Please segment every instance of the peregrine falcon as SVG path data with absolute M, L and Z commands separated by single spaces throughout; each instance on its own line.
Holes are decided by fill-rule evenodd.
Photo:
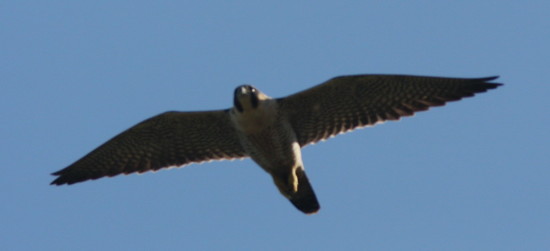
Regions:
M 69 166 L 54 173 L 57 177 L 51 184 L 55 185 L 72 184 L 89 180 L 137 172 L 155 171 L 164 168 L 208 161 L 250 157 L 271 176 L 280 193 L 302 212 L 308 214 L 316 213 L 321 208 L 305 172 L 301 154 L 302 147 L 354 129 L 373 125 L 388 120 L 397 120 L 401 117 L 410 116 L 415 112 L 427 110 L 433 106 L 441 106 L 450 101 L 454 101 L 499 87 L 501 83 L 489 83 L 498 77 L 472 78 L 452 78 L 398 75 L 351 75 L 333 78 L 319 85 L 283 98 L 271 98 L 250 85 L 238 86 L 234 92 L 234 103 L 232 109 L 191 112 L 166 112 L 143 121 L 114 137 Z

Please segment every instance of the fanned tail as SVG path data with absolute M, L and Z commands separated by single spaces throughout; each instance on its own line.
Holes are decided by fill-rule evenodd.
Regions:
M 303 169 L 299 169 L 295 172 L 298 178 L 298 191 L 292 194 L 289 198 L 290 202 L 299 210 L 307 214 L 313 214 L 319 211 L 320 207 L 319 203 L 308 179 Z

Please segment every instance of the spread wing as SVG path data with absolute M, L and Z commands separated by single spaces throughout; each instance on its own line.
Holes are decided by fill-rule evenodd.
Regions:
M 388 120 L 396 120 L 403 116 L 412 116 L 414 112 L 427 110 L 433 106 L 441 106 L 450 101 L 456 101 L 497 87 L 502 84 L 488 82 L 498 77 L 474 78 L 468 79 L 397 75 L 355 75 L 337 77 L 312 88 L 278 100 L 281 109 L 289 118 L 301 146 L 316 142 L 347 131 L 371 125 Z
M 71 165 L 52 174 L 59 176 L 51 184 L 59 185 L 70 184 L 103 177 L 136 172 L 140 173 L 172 166 L 179 166 L 196 162 L 247 157 L 239 142 L 237 134 L 230 122 L 229 110 L 194 112 L 167 112 L 148 119 L 130 128 L 111 139 Z

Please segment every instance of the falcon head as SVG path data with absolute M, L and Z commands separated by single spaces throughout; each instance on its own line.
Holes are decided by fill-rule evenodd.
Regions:
M 249 111 L 258 108 L 260 101 L 265 100 L 270 98 L 254 87 L 250 85 L 241 85 L 235 89 L 234 96 L 234 107 L 237 111 L 241 113 L 245 111 Z

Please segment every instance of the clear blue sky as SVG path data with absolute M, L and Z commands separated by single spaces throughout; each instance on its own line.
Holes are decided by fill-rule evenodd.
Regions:
M 549 132 L 550 6 L 549 1 L 468 1 L 247 1 L 4 1 L 0 6 L 0 167 L 0 245 L 3 250 L 334 250 L 338 248 L 370 250 L 546 250 L 550 249 L 550 136 Z M 246 82 L 277 98 L 308 88 L 334 76 L 363 73 L 391 73 L 462 77 L 501 76 L 502 88 L 402 120 L 355 131 L 303 149 L 304 163 L 321 204 L 321 212 L 312 216 L 303 215 L 278 193 L 270 177 L 250 160 L 206 163 L 152 173 L 107 178 L 63 187 L 50 186 L 50 173 L 67 166 L 113 136 L 140 121 L 167 110 L 192 111 L 231 107 L 233 88 Z

